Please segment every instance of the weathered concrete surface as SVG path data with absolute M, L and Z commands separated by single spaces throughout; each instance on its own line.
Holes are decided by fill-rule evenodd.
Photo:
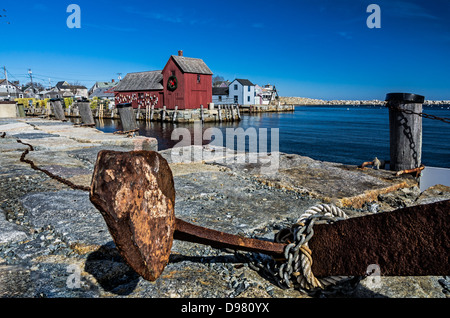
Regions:
M 17 117 L 17 111 L 16 107 L 17 107 L 15 102 L 1 101 L 0 102 L 0 118 L 10 118 Z
M 390 171 L 365 168 L 361 169 L 356 166 L 345 165 L 337 163 L 317 161 L 307 157 L 281 153 L 279 157 L 279 168 L 275 174 L 261 174 L 261 163 L 254 164 L 233 162 L 220 164 L 234 171 L 246 171 L 259 181 L 267 185 L 297 192 L 316 198 L 325 203 L 332 203 L 340 207 L 347 207 L 360 208 L 365 204 L 376 200 L 379 195 L 393 192 L 399 189 L 413 187 L 418 185 L 417 181 L 409 175 L 396 177 Z
M 118 135 L 98 134 L 82 142 L 72 135 L 89 128 L 75 128 L 66 123 L 36 119 L 0 120 L 0 132 L 7 131 L 6 138 L 0 138 L 0 233 L 6 238 L 0 244 L 0 297 L 218 297 L 299 298 L 310 297 L 294 289 L 284 290 L 248 266 L 249 260 L 255 260 L 256 255 L 213 248 L 174 240 L 168 264 L 160 277 L 154 282 L 144 280 L 131 270 L 118 253 L 102 216 L 89 200 L 89 192 L 73 190 L 20 162 L 20 155 L 27 147 L 16 142 L 17 136 L 32 144 L 35 150 L 26 157 L 79 185 L 89 186 L 97 154 L 102 149 L 129 151 L 139 146 L 133 139 Z M 414 180 L 404 176 L 396 178 L 385 172 L 320 162 L 301 156 L 281 154 L 279 171 L 274 174 L 261 174 L 256 165 L 240 164 L 233 161 L 239 154 L 231 152 L 222 155 L 231 162 L 215 163 L 202 157 L 194 162 L 186 164 L 177 163 L 169 150 L 159 153 L 168 160 L 174 176 L 176 194 L 175 215 L 179 218 L 192 223 L 235 234 L 272 240 L 278 230 L 292 224 L 310 206 L 328 201 L 341 203 L 345 212 L 351 217 L 392 210 L 402 206 L 414 205 L 425 200 L 439 200 L 447 198 L 449 190 L 437 187 L 423 192 L 417 191 Z M 446 290 L 440 282 L 444 277 L 382 277 L 379 284 L 373 284 L 365 278 L 350 294 L 336 294 L 335 297 L 429 297 L 444 298 Z M 387 192 L 386 188 L 404 183 L 409 184 L 399 190 Z M 212 147 L 199 147 L 209 154 L 213 153 Z M 377 196 L 369 191 L 380 191 Z M 350 201 L 356 204 L 352 207 L 348 206 Z M 358 186 L 352 184 L 359 181 Z
M 17 225 L 7 221 L 4 214 L 2 209 L 0 209 L 0 229 L 1 227 L 0 236 L 0 244 L 25 240 L 27 237 L 27 233 L 22 230 L 21 230 L 20 226 Z

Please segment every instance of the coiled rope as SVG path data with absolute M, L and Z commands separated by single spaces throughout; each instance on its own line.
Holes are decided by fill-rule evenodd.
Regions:
M 287 245 L 284 252 L 287 261 L 279 267 L 279 275 L 283 283 L 290 287 L 292 286 L 292 280 L 297 283 L 301 289 L 311 290 L 318 288 L 323 289 L 331 284 L 335 284 L 347 277 L 339 276 L 333 276 L 319 279 L 315 277 L 311 269 L 313 261 L 311 250 L 309 249 L 308 242 L 314 234 L 313 225 L 324 221 L 329 223 L 348 218 L 348 216 L 339 208 L 333 205 L 322 204 L 311 207 L 303 213 L 294 225 L 287 231 L 280 231 L 274 240 L 281 243 L 294 242 Z
M 355 282 L 359 283 L 361 278 L 350 276 L 332 276 L 321 278 L 316 278 L 312 271 L 313 258 L 312 253 L 308 245 L 309 241 L 314 234 L 313 228 L 314 224 L 331 223 L 349 218 L 340 208 L 333 205 L 321 204 L 309 208 L 301 215 L 293 226 L 283 229 L 276 234 L 275 241 L 279 243 L 283 243 L 287 244 L 284 251 L 285 260 L 276 260 L 271 264 L 267 263 L 263 266 L 260 261 L 259 264 L 251 263 L 250 267 L 258 271 L 263 271 L 270 274 L 281 288 L 296 288 L 303 292 L 309 293 L 319 291 L 325 291 L 333 293 L 339 290 L 344 291 L 352 289 Z

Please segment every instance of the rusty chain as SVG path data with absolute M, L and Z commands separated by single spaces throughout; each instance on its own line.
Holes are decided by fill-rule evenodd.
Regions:
M 393 103 L 392 101 L 386 104 L 386 106 L 390 109 L 408 114 L 412 115 L 412 114 L 420 116 L 420 117 L 434 120 L 438 120 L 443 122 L 446 123 L 450 123 L 450 118 L 446 117 L 440 117 L 433 115 L 421 112 L 422 113 L 415 112 L 411 110 L 399 108 L 399 103 Z
M 287 245 L 284 252 L 285 260 L 281 261 L 273 260 L 264 264 L 262 261 L 250 262 L 249 266 L 253 269 L 275 280 L 279 287 L 283 289 L 296 288 L 300 291 L 307 293 L 311 293 L 320 292 L 324 294 L 332 294 L 338 292 L 347 293 L 352 292 L 363 277 L 364 276 L 332 276 L 320 278 L 319 279 L 314 276 L 311 269 L 312 265 L 312 253 L 308 246 L 308 242 L 314 234 L 313 225 L 323 223 L 332 223 L 349 217 L 340 209 L 332 205 L 322 204 L 310 208 L 304 212 L 293 226 L 283 229 L 275 235 L 275 241 L 279 243 L 286 243 Z
M 75 190 L 90 191 L 90 187 L 83 186 L 74 184 L 74 183 L 70 181 L 52 173 L 49 171 L 39 167 L 35 165 L 35 164 L 32 160 L 26 159 L 25 158 L 27 154 L 31 151 L 34 151 L 34 147 L 30 144 L 22 142 L 19 138 L 15 141 L 29 147 L 21 154 L 20 161 L 26 163 L 30 165 L 32 169 L 43 172 L 44 173 L 52 179 L 64 184 Z M 0 138 L 5 138 L 6 136 L 6 132 L 4 132 L 0 134 Z
M 17 142 L 29 147 L 29 148 L 25 150 L 22 154 L 20 158 L 20 161 L 26 163 L 30 165 L 32 169 L 43 172 L 44 173 L 52 179 L 64 184 L 75 190 L 90 191 L 90 187 L 83 186 L 74 184 L 74 183 L 68 180 L 54 174 L 47 170 L 41 168 L 35 165 L 35 164 L 32 160 L 26 159 L 25 158 L 27 154 L 31 151 L 35 151 L 32 145 L 27 143 L 22 142 L 21 140 L 17 139 Z M 4 138 L 4 136 L 1 137 Z

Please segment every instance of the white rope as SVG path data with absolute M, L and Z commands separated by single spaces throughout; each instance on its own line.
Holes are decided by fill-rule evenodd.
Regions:
M 319 288 L 323 289 L 330 285 L 334 285 L 348 278 L 347 276 L 333 276 L 317 279 L 312 272 L 312 256 L 308 244 L 309 239 L 312 235 L 312 226 L 308 226 L 310 233 L 304 233 L 306 223 L 314 222 L 313 218 L 330 218 L 336 220 L 340 218 L 347 219 L 348 217 L 341 209 L 333 205 L 322 204 L 311 207 L 305 211 L 296 222 L 298 226 L 297 229 L 302 232 L 296 235 L 301 237 L 293 238 L 298 242 L 287 245 L 285 252 L 287 262 L 280 267 L 279 274 L 282 280 L 290 287 L 290 277 L 293 276 L 301 288 L 308 290 Z

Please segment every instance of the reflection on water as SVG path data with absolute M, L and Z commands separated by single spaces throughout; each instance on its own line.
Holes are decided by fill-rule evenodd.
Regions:
M 172 134 L 176 128 L 181 128 L 189 132 L 191 139 L 188 143 L 194 144 L 196 134 L 202 137 L 199 139 L 197 135 L 197 140 L 201 139 L 203 145 L 211 143 L 220 146 L 226 146 L 226 139 L 227 131 L 235 133 L 237 128 L 242 128 L 245 130 L 249 128 L 255 128 L 257 133 L 259 132 L 258 128 L 274 128 L 267 125 L 260 127 L 262 114 L 258 114 L 251 116 L 242 116 L 241 122 L 226 122 L 218 123 L 212 122 L 190 124 L 186 123 L 152 122 L 139 121 L 139 135 L 156 138 L 158 142 L 158 150 L 162 150 L 169 149 L 175 146 L 184 139 L 177 134 Z M 120 120 L 116 119 L 96 119 L 96 128 L 106 133 L 111 133 L 122 130 L 122 126 Z M 218 143 L 218 139 L 213 136 L 209 138 L 212 129 L 219 129 L 223 135 L 223 143 Z M 248 151 L 248 143 L 249 139 L 247 136 L 246 143 L 246 148 Z M 270 142 L 270 131 L 267 140 Z M 270 151 L 270 143 L 268 150 Z M 235 144 L 238 142 L 235 139 Z
M 279 151 L 307 156 L 317 160 L 336 162 L 347 164 L 358 165 L 366 161 L 372 161 L 374 157 L 384 160 L 389 160 L 389 125 L 388 108 L 379 106 L 303 106 L 296 108 L 295 112 L 243 114 L 241 122 L 225 123 L 206 123 L 202 125 L 153 122 L 140 122 L 139 135 L 153 137 L 158 140 L 159 151 L 173 147 L 184 139 L 177 134 L 172 141 L 172 132 L 177 128 L 182 128 L 188 132 L 191 139 L 191 145 L 197 132 L 201 129 L 202 133 L 211 128 L 216 128 L 223 133 L 222 144 L 213 137 L 215 145 L 226 146 L 227 132 L 235 134 L 238 127 L 248 132 L 250 127 L 258 133 L 258 146 L 265 143 L 269 152 L 271 143 L 270 129 L 279 128 Z M 450 168 L 450 125 L 440 121 L 423 118 L 423 138 L 422 163 L 426 166 Z M 123 129 L 119 120 L 105 119 L 97 122 L 97 128 L 105 132 L 112 132 Z M 429 107 L 424 107 L 424 112 L 441 117 L 450 117 L 450 110 L 445 108 Z M 260 128 L 267 128 L 267 140 L 261 139 Z M 204 144 L 208 144 L 210 140 L 196 136 Z M 249 137 L 246 137 L 246 150 L 248 147 Z

